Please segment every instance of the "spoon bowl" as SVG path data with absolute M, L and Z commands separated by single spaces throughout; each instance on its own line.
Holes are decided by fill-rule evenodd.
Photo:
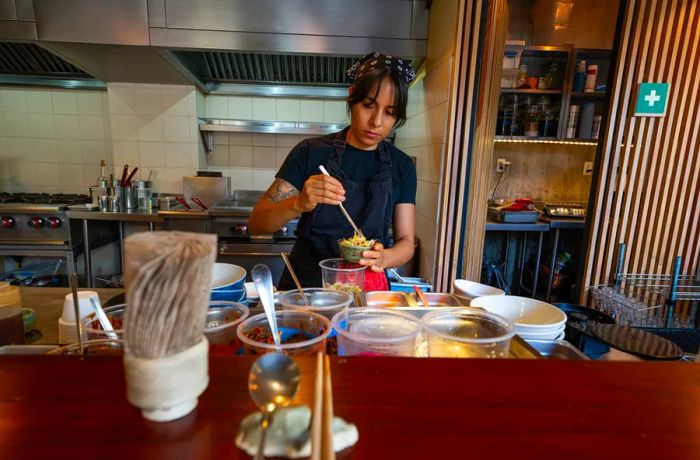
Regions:
M 266 431 L 270 424 L 274 412 L 280 408 L 289 406 L 294 399 L 298 390 L 301 377 L 300 370 L 295 361 L 283 353 L 273 352 L 259 357 L 254 363 L 250 371 L 248 379 L 248 388 L 251 397 L 263 415 L 256 460 L 264 458 L 264 443 Z
M 253 280 L 265 313 L 268 320 L 275 345 L 280 345 L 280 339 L 276 321 L 274 297 L 272 286 L 272 278 L 270 270 L 266 265 L 258 264 L 251 269 L 251 276 Z

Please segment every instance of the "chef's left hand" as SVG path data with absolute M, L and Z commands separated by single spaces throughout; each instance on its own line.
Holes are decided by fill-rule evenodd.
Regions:
M 362 259 L 359 260 L 359 264 L 371 267 L 371 270 L 377 272 L 382 272 L 385 267 L 385 263 L 384 259 L 385 255 L 383 243 L 376 242 L 371 250 L 367 250 L 362 252 Z

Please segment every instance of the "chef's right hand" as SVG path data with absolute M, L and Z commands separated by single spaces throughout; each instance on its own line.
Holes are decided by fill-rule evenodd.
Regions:
M 341 183 L 335 178 L 321 174 L 310 176 L 304 184 L 301 193 L 297 196 L 296 207 L 299 212 L 307 212 L 311 211 L 319 204 L 323 204 L 338 205 L 345 200 L 345 192 Z

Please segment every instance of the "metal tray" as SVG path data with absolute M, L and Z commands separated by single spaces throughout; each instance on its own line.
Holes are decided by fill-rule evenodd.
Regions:
M 526 342 L 539 353 L 539 354 L 548 359 L 569 360 L 589 360 L 589 358 L 579 350 L 568 342 L 564 340 L 544 341 L 546 340 L 527 340 Z
M 469 306 L 466 304 L 454 295 L 447 293 L 439 293 L 436 292 L 432 293 L 423 293 L 430 307 L 445 307 L 452 306 L 450 307 Z M 417 294 L 414 292 L 409 295 L 413 301 L 413 305 L 420 306 L 426 307 L 419 301 Z
M 364 298 L 365 305 L 369 307 L 393 307 L 391 308 L 399 307 L 416 306 L 415 301 L 410 296 L 403 292 L 397 291 L 374 291 L 365 293 Z

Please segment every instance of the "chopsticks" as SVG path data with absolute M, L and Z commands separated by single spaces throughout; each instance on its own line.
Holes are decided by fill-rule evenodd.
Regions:
M 282 257 L 287 268 L 291 275 L 299 293 L 301 296 L 306 306 L 310 306 L 309 300 L 307 298 L 299 281 L 288 257 L 285 252 L 281 252 L 281 257 Z
M 311 439 L 312 443 L 311 460 L 335 460 L 335 453 L 333 445 L 333 420 L 334 416 L 333 407 L 332 384 L 330 361 L 329 357 L 321 352 L 317 353 L 317 359 L 312 426 Z
M 325 354 L 324 365 L 324 385 L 323 400 L 322 447 L 322 459 L 327 460 L 335 460 L 335 452 L 333 444 L 333 424 L 334 414 L 333 405 L 332 382 L 329 356 Z
M 338 206 L 345 217 L 351 225 L 357 235 L 364 237 L 362 232 L 356 225 L 348 213 L 341 202 Z M 319 165 L 319 168 L 324 175 L 331 176 L 323 165 Z

